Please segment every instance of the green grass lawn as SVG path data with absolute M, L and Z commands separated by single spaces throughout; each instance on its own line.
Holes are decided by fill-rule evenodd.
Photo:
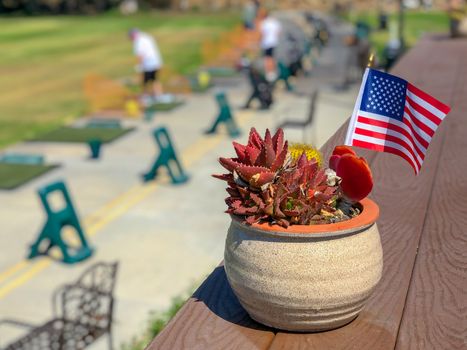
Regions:
M 20 164 L 4 163 L 0 163 L 0 190 L 10 190 L 15 188 L 43 174 L 56 167 L 56 165 L 28 164 Z
M 115 128 L 97 127 L 83 128 L 61 127 L 41 135 L 39 135 L 29 141 L 58 142 L 88 143 L 88 141 L 97 139 L 104 143 L 107 143 L 112 141 L 132 130 L 131 128 Z
M 78 17 L 70 16 L 14 18 L 0 18 L 0 147 L 50 131 L 83 114 L 87 110 L 82 90 L 82 80 L 87 73 L 98 73 L 113 78 L 127 77 L 135 74 L 133 68 L 137 61 L 132 55 L 132 46 L 127 37 L 127 29 L 137 27 L 154 35 L 159 45 L 166 65 L 170 70 L 183 74 L 193 72 L 201 63 L 201 46 L 202 42 L 216 37 L 238 24 L 240 19 L 237 13 L 221 13 L 211 14 L 191 13 L 151 12 L 125 17 L 114 13 L 96 16 Z
M 423 11 L 407 11 L 405 15 L 405 26 L 404 35 L 407 47 L 409 48 L 413 46 L 424 33 L 443 32 L 448 34 L 449 28 L 449 19 L 446 12 L 436 11 L 425 12 Z M 378 18 L 376 12 L 369 12 L 367 13 L 360 13 L 351 17 L 350 20 L 355 23 L 358 20 L 364 20 L 374 29 L 371 35 L 371 41 L 374 48 L 380 57 L 381 57 L 384 47 L 389 39 L 389 31 L 379 31 L 375 30 L 378 26 Z M 390 14 L 389 22 L 397 23 L 398 17 L 398 13 Z

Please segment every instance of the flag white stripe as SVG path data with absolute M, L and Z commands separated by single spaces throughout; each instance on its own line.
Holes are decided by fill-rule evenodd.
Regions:
M 404 135 L 400 133 L 393 130 L 382 127 L 371 125 L 366 123 L 358 122 L 357 120 L 356 128 L 360 127 L 362 129 L 368 130 L 376 132 L 393 136 L 403 141 L 409 145 L 412 151 L 416 156 L 416 157 L 420 164 L 423 162 L 423 159 L 417 151 L 413 144 L 412 140 L 411 140 Z M 424 156 L 423 152 L 421 155 Z
M 431 142 L 432 137 L 425 132 L 425 131 L 420 128 L 413 122 L 412 118 L 408 113 L 404 112 L 404 119 L 405 119 L 409 122 L 413 129 L 416 133 L 418 135 L 423 139 L 429 143 Z
M 377 120 L 385 122 L 401 127 L 411 135 L 413 135 L 414 140 L 417 146 L 422 152 L 426 153 L 426 148 L 422 145 L 419 142 L 413 134 L 412 130 L 404 123 L 396 119 L 383 116 L 363 111 L 359 111 L 360 115 L 368 118 Z M 431 141 L 431 137 L 422 130 L 415 125 L 407 114 L 405 114 L 405 118 L 409 121 L 413 128 L 420 137 L 429 143 Z
M 428 103 L 427 101 L 419 97 L 419 96 L 412 92 L 407 89 L 406 95 L 414 102 L 423 107 L 442 120 L 443 120 L 446 115 L 446 114 L 437 108 Z
M 397 149 L 406 155 L 411 161 L 415 168 L 417 173 L 419 172 L 419 168 L 413 157 L 407 149 L 399 144 L 389 141 L 363 135 L 362 135 L 355 133 L 353 137 L 354 140 L 358 140 L 378 145 L 391 147 Z M 420 167 L 421 165 L 423 163 L 420 163 Z
M 415 118 L 428 127 L 434 131 L 436 131 L 438 125 L 433 122 L 422 114 L 417 111 L 407 102 L 406 102 L 405 106 L 406 106 Z

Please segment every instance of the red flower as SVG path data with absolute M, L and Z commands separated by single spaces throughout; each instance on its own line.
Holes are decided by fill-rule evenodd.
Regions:
M 337 146 L 334 150 L 329 162 L 330 168 L 336 171 L 336 175 L 342 179 L 340 186 L 345 196 L 350 200 L 356 202 L 364 198 L 370 193 L 373 186 L 373 181 L 371 171 L 365 159 L 357 156 L 355 152 L 348 146 Z

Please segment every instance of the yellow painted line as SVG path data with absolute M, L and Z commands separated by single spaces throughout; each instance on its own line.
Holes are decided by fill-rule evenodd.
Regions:
M 94 221 L 97 220 L 100 216 L 105 215 L 105 213 L 121 203 L 121 202 L 125 200 L 125 198 L 130 196 L 137 190 L 142 186 L 138 184 L 131 187 L 127 191 L 116 197 L 107 203 L 102 207 L 98 209 L 98 210 L 87 217 L 82 221 L 85 226 L 91 224 L 93 220 Z
M 4 281 L 6 280 L 25 267 L 30 264 L 28 261 L 23 260 L 23 261 L 20 262 L 12 266 L 0 274 L 0 284 Z
M 93 236 L 108 224 L 124 214 L 132 207 L 143 200 L 158 188 L 157 184 L 153 183 L 148 185 L 143 185 L 139 184 L 132 187 L 127 191 L 106 204 L 95 213 L 83 220 L 84 226 L 96 217 L 98 221 L 86 228 L 87 236 Z M 36 262 L 23 261 L 17 264 L 0 274 L 0 282 L 12 276 L 24 267 L 29 266 L 31 267 L 4 286 L 0 288 L 0 300 L 14 290 L 27 282 L 40 272 L 52 264 L 52 260 L 40 260 Z M 215 147 L 223 140 L 222 136 L 217 134 L 209 138 L 202 139 L 186 150 L 182 155 L 183 162 L 187 168 L 198 160 L 207 152 Z M 250 116 L 250 114 L 241 116 L 244 118 Z M 99 221 L 99 217 L 102 211 L 102 216 Z M 110 210 L 110 213 L 104 213 Z
M 0 289 L 0 300 L 12 291 L 25 283 L 38 273 L 43 270 L 51 264 L 51 260 L 42 260 L 32 265 L 32 267 L 18 277 L 13 280 L 5 286 Z
M 28 281 L 51 264 L 52 260 L 40 260 L 35 262 L 23 261 L 15 265 L 0 275 L 3 277 L 4 275 L 10 277 L 24 266 L 29 266 L 29 268 L 24 271 L 18 276 L 4 286 L 0 288 L 0 299 L 4 298 L 8 294 Z M 148 195 L 153 192 L 156 187 L 154 184 L 148 186 L 142 187 L 143 191 L 137 195 L 133 195 L 133 199 L 115 210 L 108 215 L 104 216 L 101 220 L 87 228 L 88 236 L 93 236 L 108 223 L 122 215 L 130 209 L 134 205 L 145 198 Z M 120 202 L 114 204 L 120 204 L 123 196 L 119 197 Z
M 182 162 L 187 168 L 192 166 L 194 162 L 198 161 L 205 153 L 216 146 L 222 141 L 222 137 L 218 135 L 212 136 L 207 139 L 203 143 L 199 143 L 190 148 L 182 154 Z
M 140 187 L 141 191 L 136 195 L 133 195 L 132 200 L 128 201 L 108 215 L 104 217 L 98 222 L 87 229 L 88 236 L 92 237 L 107 224 L 116 219 L 128 211 L 130 208 L 143 200 L 158 187 L 154 184 Z M 23 261 L 27 266 L 29 264 L 31 267 L 3 287 L 0 288 L 0 299 L 4 298 L 8 294 L 28 281 L 51 264 L 52 260 L 41 260 L 34 263 Z M 8 270 L 16 270 L 12 268 Z M 10 272 L 11 276 L 14 272 Z
M 88 235 L 92 237 L 107 224 L 121 216 L 138 203 L 142 201 L 149 195 L 154 192 L 157 187 L 154 183 L 153 185 L 148 186 L 141 191 L 137 194 L 117 208 L 112 212 L 105 216 L 98 222 L 92 226 L 87 229 Z

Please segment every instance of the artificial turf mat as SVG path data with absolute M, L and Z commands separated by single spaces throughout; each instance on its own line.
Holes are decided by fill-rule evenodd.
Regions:
M 0 189 L 5 190 L 10 190 L 20 186 L 25 183 L 43 174 L 56 167 L 58 165 L 27 164 L 0 163 Z
M 175 101 L 177 102 L 172 102 L 166 103 L 158 102 L 149 107 L 149 109 L 151 109 L 155 111 L 169 111 L 183 104 L 183 102 L 181 101 Z
M 211 67 L 207 68 L 207 70 L 212 77 L 231 77 L 240 76 L 240 73 L 236 70 L 232 68 L 228 67 Z
M 57 142 L 63 142 L 86 143 L 91 140 L 98 139 L 102 141 L 100 142 L 106 143 L 110 142 L 134 129 L 130 128 L 120 128 L 98 127 L 81 128 L 65 127 L 60 128 L 39 136 L 28 141 Z
M 203 93 L 207 91 L 215 85 L 212 84 L 210 84 L 206 86 L 201 86 L 197 85 L 191 86 L 191 92 L 196 93 Z

